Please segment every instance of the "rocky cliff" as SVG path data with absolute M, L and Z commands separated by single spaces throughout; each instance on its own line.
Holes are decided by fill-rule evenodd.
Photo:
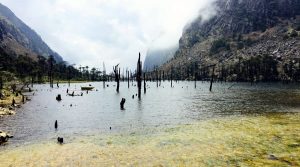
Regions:
M 58 54 L 52 50 L 50 48 L 42 39 L 38 34 L 18 18 L 15 15 L 11 10 L 4 5 L 0 4 L 0 49 L 4 51 L 8 54 L 17 56 L 18 55 L 26 55 L 30 57 L 35 58 L 39 55 L 46 57 L 53 55 L 56 61 L 60 62 L 63 61 L 62 57 Z
M 300 30 L 300 0 L 216 0 L 215 5 L 216 14 L 210 19 L 205 21 L 200 17 L 187 26 L 179 42 L 179 48 L 176 53 L 173 60 L 163 65 L 161 69 L 169 72 L 171 68 L 175 69 L 179 72 L 182 79 L 189 77 L 187 73 L 193 71 L 191 64 L 197 63 L 199 68 L 211 65 L 216 65 L 216 69 L 215 73 L 219 78 L 226 73 L 229 78 L 233 80 L 242 76 L 243 70 L 246 71 L 242 80 L 249 80 L 249 74 L 255 73 L 255 78 L 253 75 L 251 80 L 266 80 L 266 73 L 271 70 L 269 75 L 278 75 L 271 78 L 275 80 L 280 78 L 293 79 L 297 73 L 299 64 L 300 52 L 299 50 L 300 46 L 299 34 Z M 270 59 L 277 65 L 271 69 L 267 69 L 263 63 L 265 59 Z M 254 66 L 254 58 L 259 67 L 259 71 L 253 70 Z M 287 72 L 292 70 L 297 71 L 292 74 L 287 74 Z M 272 71 L 277 71 L 273 74 Z M 288 68 L 287 66 L 293 66 Z

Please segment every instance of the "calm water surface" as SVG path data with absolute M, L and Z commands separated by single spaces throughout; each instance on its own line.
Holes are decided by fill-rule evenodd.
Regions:
M 135 96 L 134 100 L 131 96 L 137 94 L 137 88 L 130 83 L 130 89 L 127 88 L 127 83 L 123 82 L 120 87 L 120 93 L 116 93 L 114 83 L 106 83 L 110 86 L 104 89 L 102 83 L 81 83 L 72 84 L 69 88 L 67 84 L 60 84 L 60 88 L 49 89 L 49 85 L 34 85 L 34 96 L 29 96 L 32 100 L 24 105 L 18 110 L 15 116 L 0 118 L 0 129 L 11 133 L 15 137 L 4 147 L 16 146 L 26 143 L 36 142 L 42 140 L 54 139 L 58 136 L 63 136 L 68 140 L 72 140 L 72 136 L 87 136 L 95 134 L 108 133 L 116 133 L 131 132 L 159 126 L 160 127 L 189 123 L 219 117 L 261 114 L 281 112 L 285 113 L 290 112 L 300 112 L 300 85 L 284 85 L 277 83 L 264 83 L 253 85 L 246 83 L 232 84 L 234 83 L 215 83 L 213 86 L 213 92 L 209 92 L 209 83 L 205 82 L 198 82 L 196 90 L 194 87 L 194 82 L 180 82 L 174 84 L 174 88 L 170 88 L 170 82 L 163 82 L 160 87 L 156 88 L 156 83 L 148 83 L 147 93 L 142 95 L 141 101 Z M 66 90 L 73 91 L 77 94 L 81 94 L 80 86 L 89 86 L 90 84 L 95 87 L 97 91 L 84 92 L 82 97 L 80 96 L 71 97 L 66 95 Z M 119 104 L 122 98 L 126 98 L 125 110 L 120 110 Z M 61 94 L 63 100 L 60 102 L 55 101 L 56 94 Z M 55 120 L 58 120 L 58 130 L 53 129 Z M 108 129 L 112 126 L 112 130 Z

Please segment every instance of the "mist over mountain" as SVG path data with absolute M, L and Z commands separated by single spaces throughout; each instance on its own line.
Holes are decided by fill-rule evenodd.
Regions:
M 179 42 L 179 48 L 171 61 L 163 65 L 161 69 L 167 71 L 174 68 L 180 71 L 181 78 L 189 78 L 189 72 L 193 71 L 194 63 L 198 63 L 200 67 L 208 66 L 215 64 L 217 67 L 215 72 L 218 77 L 222 76 L 222 73 L 227 73 L 231 79 L 239 77 L 238 74 L 244 72 L 244 76 L 240 76 L 244 80 L 249 80 L 248 74 L 255 75 L 254 80 L 276 80 L 279 78 L 291 79 L 296 77 L 298 71 L 297 67 L 300 56 L 300 42 L 299 38 L 300 24 L 300 0 L 219 0 L 214 3 L 215 15 L 209 19 L 205 19 L 200 16 L 185 28 L 184 32 Z M 294 71 L 293 74 L 287 74 L 287 71 Z
M 16 56 L 21 55 L 28 56 L 32 58 L 36 58 L 38 54 L 39 55 L 46 57 L 53 54 L 55 61 L 59 62 L 63 61 L 62 57 L 57 53 L 52 50 L 42 39 L 36 32 L 29 27 L 23 22 L 8 8 L 0 3 L 0 50 L 8 54 Z
M 170 60 L 174 55 L 176 51 L 178 48 L 178 46 L 174 46 L 169 48 L 163 49 L 149 49 L 146 56 L 143 68 L 144 71 L 153 71 L 155 67 L 158 67 Z

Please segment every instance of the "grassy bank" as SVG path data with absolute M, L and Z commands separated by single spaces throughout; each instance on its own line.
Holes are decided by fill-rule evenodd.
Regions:
M 0 166 L 96 166 L 101 164 L 101 166 L 291 166 L 300 166 L 300 113 L 292 114 L 271 114 L 263 116 L 254 116 L 230 117 L 210 120 L 188 125 L 182 125 L 172 128 L 158 128 L 145 130 L 129 134 L 107 135 L 95 135 L 88 137 L 79 137 L 62 145 L 56 144 L 55 139 L 39 144 L 34 144 L 16 148 L 12 148 L 1 152 L 0 157 L 1 161 Z

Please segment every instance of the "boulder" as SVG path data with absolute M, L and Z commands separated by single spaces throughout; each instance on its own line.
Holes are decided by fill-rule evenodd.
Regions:
M 0 144 L 7 142 L 9 138 L 13 138 L 13 136 L 5 132 L 1 131 L 0 132 Z
M 14 115 L 15 113 L 16 112 L 11 109 L 5 108 L 0 107 L 0 115 Z

